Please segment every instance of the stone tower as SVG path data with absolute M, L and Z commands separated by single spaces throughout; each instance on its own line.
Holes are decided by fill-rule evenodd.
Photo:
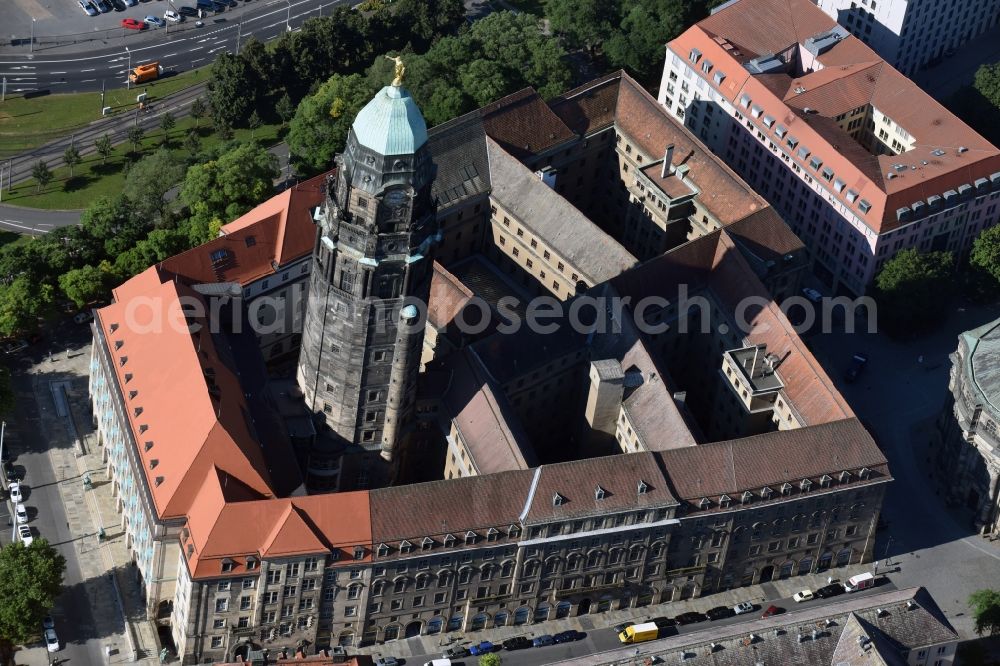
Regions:
M 318 230 L 297 377 L 308 407 L 321 418 L 348 450 L 378 451 L 387 462 L 410 424 L 415 405 L 415 390 L 432 267 L 431 249 L 437 234 L 435 205 L 430 194 L 435 171 L 428 152 L 426 123 L 409 93 L 402 86 L 397 62 L 397 79 L 380 91 L 360 112 L 351 127 L 344 152 L 335 159 L 336 173 L 328 180 L 326 201 L 317 217 Z

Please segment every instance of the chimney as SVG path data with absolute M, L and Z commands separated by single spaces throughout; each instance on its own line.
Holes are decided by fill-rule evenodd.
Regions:
M 665 178 L 671 171 L 672 167 L 672 159 L 675 147 L 676 146 L 672 143 L 666 147 L 664 159 L 661 171 L 661 178 Z

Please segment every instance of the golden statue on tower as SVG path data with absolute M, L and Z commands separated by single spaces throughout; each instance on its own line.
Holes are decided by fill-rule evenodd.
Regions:
M 395 62 L 394 78 L 391 85 L 398 87 L 402 85 L 405 72 L 405 66 L 401 57 L 402 56 L 391 56 L 387 55 L 384 57 Z

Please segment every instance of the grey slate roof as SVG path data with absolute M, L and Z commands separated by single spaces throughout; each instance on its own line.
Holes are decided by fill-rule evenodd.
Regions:
M 502 206 L 513 213 L 530 230 L 577 268 L 591 285 L 609 280 L 638 263 L 637 259 L 559 194 L 545 184 L 531 171 L 492 140 L 487 137 L 487 148 L 491 178 L 493 186 L 492 197 Z
M 487 193 L 490 188 L 489 169 L 485 141 L 486 137 L 482 121 L 477 111 L 459 117 L 430 129 L 428 139 L 428 147 L 437 171 L 432 187 L 432 196 L 437 198 L 441 209 L 456 204 L 469 197 Z
M 996 320 L 982 326 L 962 334 L 969 349 L 966 361 L 967 366 L 963 370 L 973 381 L 981 401 L 990 405 L 994 414 L 1000 414 L 1000 320 Z

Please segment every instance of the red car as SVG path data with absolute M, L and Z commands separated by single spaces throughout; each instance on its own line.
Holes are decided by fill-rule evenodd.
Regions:
M 785 609 L 772 605 L 766 609 L 762 615 L 762 618 L 766 618 L 783 613 Z
M 126 18 L 121 20 L 121 26 L 124 28 L 136 30 L 143 30 L 147 28 L 146 24 L 142 21 L 137 20 L 132 18 Z

